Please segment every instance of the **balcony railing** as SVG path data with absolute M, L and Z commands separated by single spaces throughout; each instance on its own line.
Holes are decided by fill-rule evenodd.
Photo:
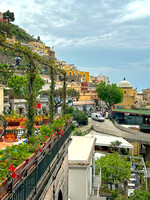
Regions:
M 33 190 L 37 193 L 38 189 L 37 185 L 39 184 L 40 180 L 54 159 L 58 153 L 65 142 L 66 142 L 70 135 L 72 130 L 71 126 L 64 132 L 63 136 L 56 140 L 56 138 L 52 141 L 47 142 L 47 144 L 43 147 L 42 152 L 37 153 L 33 159 L 17 174 L 20 175 L 20 179 L 16 184 L 16 180 L 7 183 L 1 190 L 0 188 L 0 194 L 7 190 L 7 194 L 5 195 L 7 200 L 24 200 L 28 199 L 29 196 Z M 6 198 L 1 198 L 4 199 Z

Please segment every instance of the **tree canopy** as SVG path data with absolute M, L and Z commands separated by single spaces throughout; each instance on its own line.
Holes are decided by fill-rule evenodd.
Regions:
M 104 182 L 112 184 L 112 183 L 117 182 L 117 181 L 122 182 L 126 179 L 130 178 L 130 176 L 131 170 L 130 172 L 131 164 L 127 161 L 127 157 L 123 156 L 124 157 L 120 157 L 120 156 L 117 152 L 115 153 L 108 154 L 105 156 L 103 156 L 96 160 L 95 163 L 96 167 L 96 171 L 95 171 L 98 176 L 99 172 L 99 170 L 101 166 L 101 171 L 102 179 Z
M 123 95 L 124 97 L 122 89 L 115 84 L 110 84 L 112 85 L 108 84 L 106 86 L 106 83 L 102 81 L 97 87 L 96 90 L 97 94 L 100 99 L 104 101 L 109 109 L 114 105 L 122 102 L 123 100 Z
M 8 9 L 7 11 L 3 13 L 3 19 L 8 19 L 8 22 L 14 22 L 15 21 L 15 17 L 14 13 L 9 11 Z
M 79 99 L 80 95 L 80 94 L 77 90 L 73 89 L 68 89 L 67 91 L 67 95 L 68 99 L 72 99 L 73 98 Z
M 29 79 L 28 81 L 29 77 L 28 75 L 24 77 L 23 76 L 19 76 L 15 74 L 16 75 L 14 75 L 9 79 L 8 80 L 8 87 L 10 87 L 13 91 L 13 95 L 17 98 L 23 98 L 27 99 L 28 95 L 28 90 L 27 90 Z M 40 94 L 42 87 L 44 84 L 45 83 L 43 79 L 38 75 L 37 75 L 35 79 L 34 84 L 37 87 L 34 87 L 34 92 L 36 97 Z

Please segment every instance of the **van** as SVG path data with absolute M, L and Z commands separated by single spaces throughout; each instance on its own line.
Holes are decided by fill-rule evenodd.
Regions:
M 101 121 L 99 122 L 104 122 L 105 118 L 104 117 L 103 118 L 101 114 L 97 113 L 92 113 L 91 118 L 94 120 Z

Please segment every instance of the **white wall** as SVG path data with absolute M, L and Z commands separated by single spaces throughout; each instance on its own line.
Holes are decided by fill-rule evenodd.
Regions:
M 86 182 L 87 176 L 86 178 L 87 174 L 87 168 L 83 167 L 70 167 L 69 165 L 69 198 L 72 200 L 86 200 L 87 198 L 87 193 L 86 189 L 87 185 Z

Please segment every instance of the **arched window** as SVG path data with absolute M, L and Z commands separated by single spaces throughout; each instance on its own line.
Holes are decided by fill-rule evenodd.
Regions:
M 69 75 L 71 76 L 72 75 L 70 70 Z
M 63 196 L 61 190 L 59 191 L 58 200 L 63 200 Z

